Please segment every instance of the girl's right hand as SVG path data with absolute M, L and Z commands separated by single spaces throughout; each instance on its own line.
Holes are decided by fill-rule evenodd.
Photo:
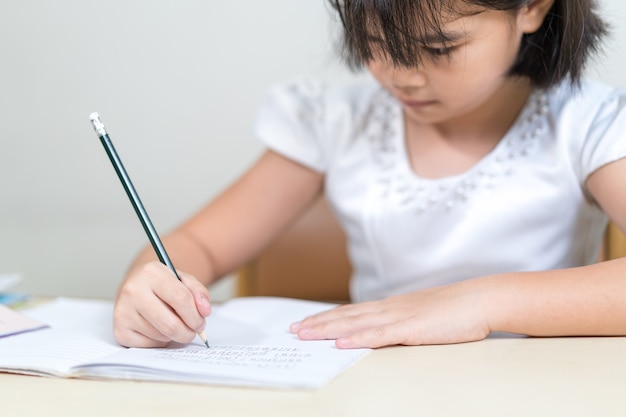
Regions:
M 116 299 L 114 311 L 114 335 L 119 344 L 129 347 L 164 347 L 170 342 L 187 343 L 194 339 L 197 332 L 205 330 L 205 317 L 209 315 L 211 310 L 209 293 L 206 287 L 193 276 L 179 272 L 180 282 L 167 267 L 158 261 L 153 261 L 136 268 L 130 273 L 120 288 Z

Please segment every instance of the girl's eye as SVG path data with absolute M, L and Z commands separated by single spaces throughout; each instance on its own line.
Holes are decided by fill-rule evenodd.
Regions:
M 424 50 L 429 54 L 434 57 L 439 57 L 448 56 L 452 53 L 455 48 L 454 46 L 451 46 L 447 47 L 424 47 Z

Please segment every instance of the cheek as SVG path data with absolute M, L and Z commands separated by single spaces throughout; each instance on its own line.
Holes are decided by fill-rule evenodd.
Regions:
M 519 42 L 500 42 L 496 43 L 487 43 L 474 45 L 468 48 L 455 60 L 454 69 L 458 79 L 464 83 L 471 84 L 477 84 L 488 83 L 492 80 L 499 79 L 506 76 L 514 63 L 516 58 L 519 46 Z
M 386 86 L 388 85 L 388 81 L 389 77 L 388 77 L 383 65 L 375 61 L 371 61 L 367 66 L 367 68 L 370 73 L 381 85 Z
M 475 59 L 484 69 L 492 68 L 492 72 L 508 73 L 509 70 L 513 65 L 516 59 L 519 49 L 521 40 L 521 36 L 518 38 L 513 36 L 513 34 L 506 35 L 502 34 L 501 38 L 497 41 L 489 44 L 483 44 L 476 52 L 477 55 Z

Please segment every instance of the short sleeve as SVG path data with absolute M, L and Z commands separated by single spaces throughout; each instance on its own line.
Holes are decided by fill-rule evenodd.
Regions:
M 272 87 L 263 99 L 254 124 L 254 133 L 267 147 L 288 158 L 320 172 L 326 172 L 328 162 L 322 145 L 325 120 L 324 114 L 325 110 L 324 99 L 326 87 L 321 81 L 301 78 Z
M 602 99 L 590 121 L 588 128 L 584 130 L 585 134 L 580 152 L 578 179 L 584 184 L 588 176 L 603 166 L 622 158 L 626 157 L 626 90 L 614 90 Z

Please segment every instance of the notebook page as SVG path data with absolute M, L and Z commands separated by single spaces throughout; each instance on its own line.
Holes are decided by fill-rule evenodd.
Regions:
M 208 349 L 204 346 L 192 345 L 177 348 L 157 349 L 129 349 L 99 360 L 88 366 L 82 366 L 77 371 L 77 375 L 105 378 L 120 378 L 148 380 L 278 388 L 319 388 L 367 354 L 368 349 L 343 350 L 302 341 L 300 346 L 239 345 L 235 346 L 219 345 Z
M 207 349 L 199 339 L 186 346 L 180 345 L 164 349 L 130 349 L 97 361 L 79 371 L 83 375 L 118 378 L 122 375 L 130 379 L 161 380 L 253 386 L 291 388 L 315 388 L 321 386 L 368 353 L 369 349 L 347 350 L 336 349 L 333 341 L 302 341 L 288 331 L 289 324 L 306 316 L 335 306 L 330 304 L 271 297 L 247 297 L 230 300 L 223 305 L 216 306 L 207 321 L 206 332 L 211 348 Z
M 59 330 L 51 328 L 15 336 L 0 340 L 0 371 L 40 375 L 63 376 L 70 376 L 73 367 L 86 362 L 123 350 L 118 344 L 88 335 L 84 335 L 71 331 Z
M 0 339 L 0 370 L 23 373 L 44 375 L 67 376 L 71 373 L 71 368 L 81 363 L 114 353 L 124 349 L 115 342 L 112 333 L 112 304 L 108 302 L 60 298 L 36 308 L 21 311 L 24 315 L 48 324 L 50 327 L 36 332 L 22 334 Z

